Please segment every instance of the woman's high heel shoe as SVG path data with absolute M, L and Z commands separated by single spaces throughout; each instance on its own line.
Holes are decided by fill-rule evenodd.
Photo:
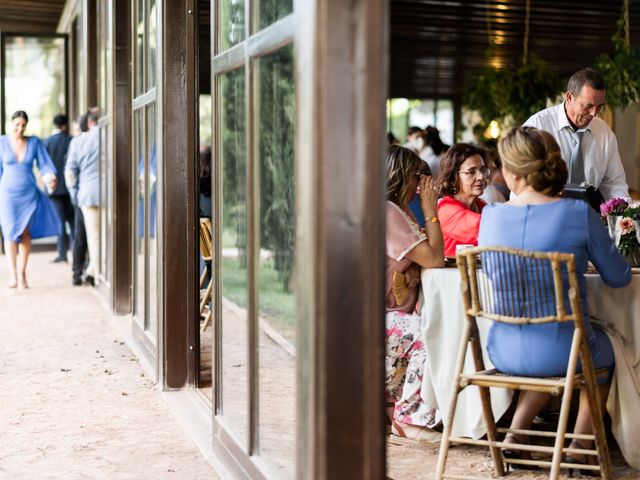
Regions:
M 502 454 L 506 459 L 521 460 L 532 460 L 530 453 L 526 451 L 515 449 L 513 450 L 503 447 Z M 539 467 L 535 465 L 530 465 L 509 463 L 508 466 L 515 470 L 539 470 Z M 521 440 L 516 434 L 511 433 L 507 433 L 504 439 L 504 443 L 529 443 L 525 440 Z
M 570 478 L 573 478 L 574 474 L 582 476 L 596 477 L 600 477 L 600 471 L 596 470 L 584 469 L 577 467 L 568 467 L 568 474 Z M 589 461 L 592 456 L 586 455 L 581 455 L 585 458 L 581 459 L 572 456 L 567 452 L 562 459 L 562 463 L 569 463 L 583 465 L 597 465 Z M 573 440 L 568 448 L 587 449 L 581 444 L 575 440 Z

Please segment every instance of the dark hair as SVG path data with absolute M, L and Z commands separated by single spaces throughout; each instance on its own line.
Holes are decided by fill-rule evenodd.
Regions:
M 439 155 L 449 149 L 449 146 L 443 143 L 441 139 L 439 134 L 439 130 L 435 127 L 431 126 L 427 126 L 424 132 L 423 138 L 426 145 L 431 147 L 435 155 Z
M 505 168 L 512 173 L 522 176 L 528 185 L 532 186 L 534 190 L 550 196 L 557 196 L 563 189 L 568 177 L 568 169 L 561 155 L 560 149 L 556 141 L 550 133 L 531 127 L 518 127 L 510 130 L 497 146 Z
M 199 151 L 199 173 L 200 193 L 206 196 L 211 196 L 211 148 L 207 145 L 201 145 Z
M 53 120 L 53 124 L 58 128 L 68 125 L 68 118 L 66 115 L 62 114 L 58 114 L 54 116 Z
M 88 129 L 87 115 L 85 114 L 82 115 L 77 118 L 77 122 L 79 125 L 81 132 L 85 132 L 89 130 Z
M 471 156 L 479 155 L 485 163 L 486 159 L 486 151 L 479 147 L 465 143 L 460 143 L 454 145 L 447 150 L 441 160 L 439 178 L 438 180 L 442 187 L 441 191 L 444 196 L 454 196 L 458 191 L 458 184 L 459 176 L 458 172 L 462 163 Z
M 417 133 L 422 132 L 422 129 L 416 126 L 409 126 L 407 131 L 407 135 L 411 135 Z
M 95 124 L 97 125 L 99 120 L 99 111 L 97 107 L 93 107 L 87 111 L 85 115 L 87 123 L 90 121 Z
M 605 90 L 605 83 L 601 74 L 595 70 L 590 68 L 585 68 L 574 73 L 570 78 L 567 85 L 567 91 L 571 92 L 575 96 L 579 96 L 583 86 L 587 85 L 596 90 Z
M 386 199 L 395 203 L 401 206 L 403 201 L 407 200 L 411 192 L 409 192 L 410 180 L 414 177 L 417 172 L 427 175 L 431 175 L 430 169 L 427 163 L 420 159 L 416 153 L 412 150 L 398 145 L 393 145 L 388 148 L 385 161 L 386 171 Z
M 24 119 L 28 124 L 29 120 L 28 116 L 26 112 L 22 110 L 18 110 L 12 115 L 11 120 L 15 120 L 16 118 L 20 118 Z
M 387 139 L 388 145 L 393 145 L 398 143 L 398 141 L 397 139 L 391 131 L 390 131 L 388 132 L 387 133 Z

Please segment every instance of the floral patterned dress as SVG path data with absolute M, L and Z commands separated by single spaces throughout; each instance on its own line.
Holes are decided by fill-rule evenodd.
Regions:
M 420 396 L 427 353 L 422 339 L 421 318 L 416 312 L 416 305 L 420 286 L 409 287 L 403 295 L 394 294 L 394 275 L 403 274 L 415 263 L 405 256 L 421 242 L 427 239 L 414 220 L 397 205 L 387 200 L 386 208 L 387 218 L 386 251 L 387 260 L 386 275 L 386 390 L 387 396 L 395 401 L 394 419 L 399 422 L 432 428 L 441 422 L 438 410 L 424 401 Z

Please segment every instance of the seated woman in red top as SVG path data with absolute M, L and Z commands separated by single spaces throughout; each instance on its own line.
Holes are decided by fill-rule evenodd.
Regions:
M 438 215 L 444 240 L 444 256 L 456 256 L 456 246 L 463 244 L 477 245 L 481 211 L 486 204 L 480 197 L 487 185 L 487 180 L 490 172 L 485 163 L 485 151 L 481 148 L 468 144 L 461 143 L 453 146 L 444 154 L 440 167 L 439 183 L 441 184 L 443 197 L 438 203 Z

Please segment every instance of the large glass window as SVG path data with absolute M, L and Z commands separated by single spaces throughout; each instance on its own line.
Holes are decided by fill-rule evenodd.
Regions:
M 162 272 L 158 254 L 158 234 L 161 215 L 159 189 L 162 177 L 161 158 L 158 147 L 158 114 L 155 84 L 157 76 L 158 13 L 156 0 L 134 0 L 133 36 L 134 60 L 133 136 L 135 140 L 133 156 L 134 184 L 134 230 L 135 262 L 134 300 L 136 309 L 134 317 L 140 329 L 136 333 L 146 348 L 152 362 L 157 361 L 159 324 L 158 307 L 160 301 Z
M 231 450 L 244 452 L 267 477 L 294 478 L 296 443 L 296 250 L 296 164 L 294 155 L 296 110 L 292 2 L 288 0 L 222 0 L 211 4 L 217 8 L 217 47 L 212 66 L 215 83 L 213 107 L 214 179 L 213 205 L 214 245 L 214 339 L 214 414 L 231 438 L 222 442 L 235 444 Z M 264 28 L 276 22 L 275 28 Z
M 144 328 L 145 322 L 145 284 L 146 270 L 145 265 L 146 241 L 146 223 L 145 167 L 143 117 L 143 110 L 134 111 L 133 121 L 134 141 L 134 153 L 133 157 L 134 163 L 134 218 L 135 222 L 134 235 L 134 316 Z
M 135 67 L 134 80 L 134 96 L 138 96 L 145 92 L 145 67 L 146 63 L 145 38 L 145 0 L 134 0 L 136 16 L 133 23 L 134 35 L 134 63 Z
M 156 113 L 156 104 L 154 103 L 147 106 L 146 111 L 146 130 L 147 136 L 146 155 L 147 163 L 146 194 L 148 218 L 147 225 L 148 269 L 148 285 L 149 311 L 147 327 L 151 332 L 154 338 L 157 331 L 158 322 L 157 309 L 158 287 L 158 254 L 157 229 L 158 219 L 157 196 L 158 176 L 156 130 L 157 132 Z
M 290 45 L 275 53 L 261 58 L 255 62 L 257 93 L 254 99 L 258 123 L 255 129 L 258 146 L 259 218 L 260 240 L 258 270 L 258 310 L 260 330 L 258 335 L 259 393 L 259 427 L 258 431 L 259 453 L 278 473 L 278 478 L 295 478 L 295 428 L 281 428 L 285 425 L 293 426 L 292 414 L 295 410 L 295 347 L 296 321 L 295 294 L 296 286 L 294 270 L 296 222 L 295 196 L 296 192 L 294 150 L 296 105 L 293 63 L 293 47 Z
M 223 51 L 239 43 L 245 39 L 245 0 L 222 0 L 217 2 L 218 8 L 218 51 Z
M 264 28 L 289 14 L 293 12 L 293 0 L 257 0 L 257 12 L 256 16 L 257 26 L 256 30 Z
M 239 69 L 221 75 L 218 82 L 220 105 L 219 142 L 220 148 L 219 155 L 222 172 L 221 238 L 222 243 L 220 281 L 222 297 L 222 386 L 222 414 L 229 419 L 229 425 L 238 436 L 242 445 L 246 445 L 248 437 L 248 320 L 247 309 L 248 305 L 247 194 L 246 123 L 245 69 Z
M 44 138 L 51 134 L 52 120 L 55 115 L 66 111 L 67 104 L 65 93 L 65 37 L 32 37 L 7 35 L 3 37 L 4 59 L 3 71 L 4 79 L 4 96 L 5 132 L 10 128 L 11 116 L 17 110 L 25 110 L 29 116 L 28 133 Z

